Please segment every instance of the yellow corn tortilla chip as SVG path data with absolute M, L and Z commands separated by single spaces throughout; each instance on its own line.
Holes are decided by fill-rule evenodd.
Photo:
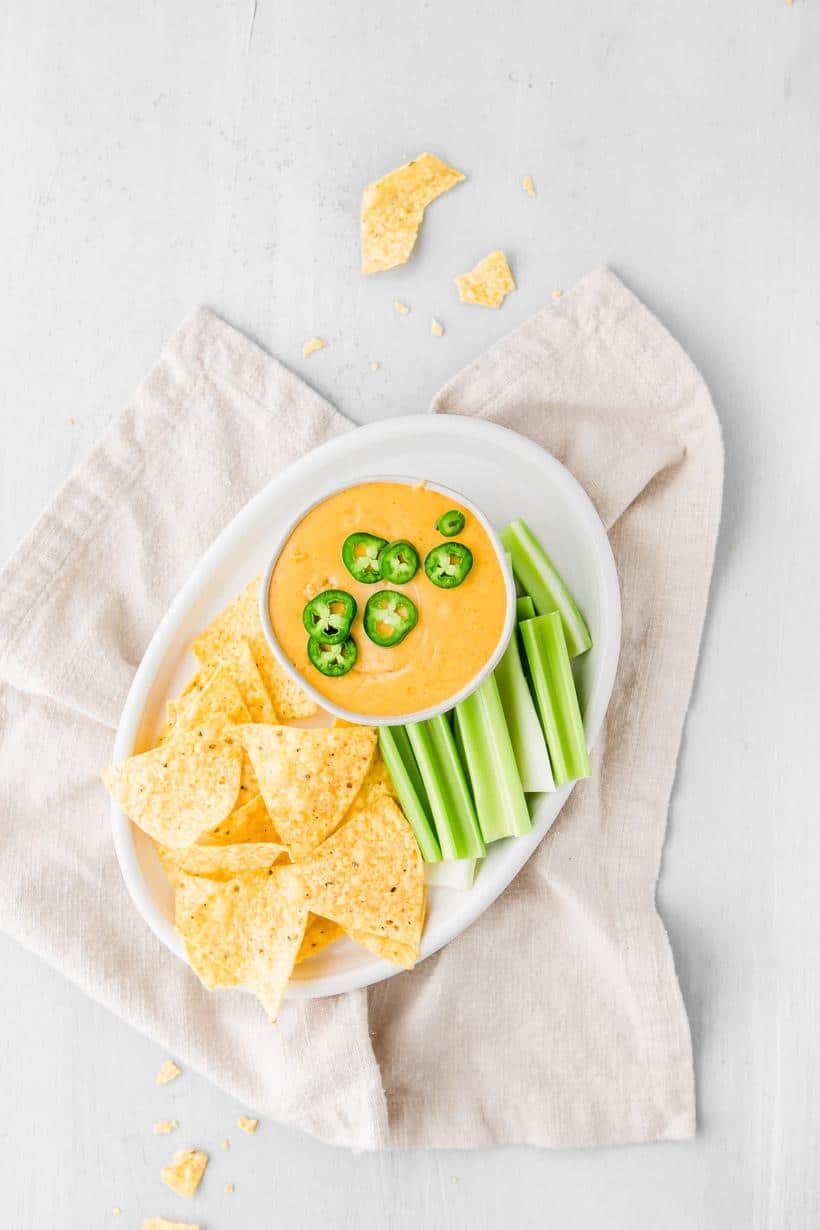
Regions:
M 197 1190 L 208 1163 L 208 1157 L 204 1152 L 197 1150 L 186 1150 L 176 1152 L 172 1163 L 162 1168 L 160 1174 L 162 1182 L 177 1194 L 186 1198 L 191 1198 Z
M 171 1060 L 166 1060 L 162 1065 L 157 1074 L 156 1079 L 156 1085 L 162 1086 L 174 1080 L 180 1076 L 182 1070 Z
M 283 845 L 265 842 L 233 845 L 192 845 L 177 855 L 177 865 L 180 871 L 187 875 L 220 881 L 230 879 L 240 872 L 266 870 L 288 855 Z
M 205 846 L 234 845 L 249 842 L 279 842 L 279 838 L 261 795 L 257 795 L 244 804 L 237 808 L 219 825 L 199 837 L 197 844 Z
M 175 700 L 169 700 L 167 706 L 168 722 L 176 732 L 201 724 L 215 717 L 224 718 L 229 724 L 239 725 L 250 721 L 250 713 L 233 676 L 224 665 L 220 664 L 211 674 L 204 686 Z
M 244 872 L 227 881 L 219 882 L 187 877 L 177 893 L 176 922 L 192 967 L 207 988 L 243 984 L 257 995 L 272 1020 L 276 1019 L 286 987 L 304 936 L 308 915 L 305 887 L 297 868 L 290 866 L 276 866 L 264 871 Z
M 387 793 L 369 791 L 355 801 L 344 824 L 303 863 L 300 869 L 308 889 L 308 901 L 311 911 L 333 920 L 346 930 L 383 938 L 402 946 L 408 959 L 417 957 L 424 916 L 424 879 L 421 855 L 411 829 L 395 800 Z
M 417 947 L 393 940 L 388 937 L 375 935 L 353 929 L 349 934 L 355 942 L 380 958 L 408 969 L 412 969 L 417 961 L 418 953 Z
M 156 1217 L 143 1220 L 142 1230 L 201 1230 L 200 1225 L 191 1223 L 184 1223 L 168 1220 L 163 1217 Z
M 516 285 L 503 252 L 496 249 L 482 260 L 468 273 L 457 277 L 455 281 L 462 302 L 484 306 L 496 309 L 500 307 L 506 295 L 515 290 Z
M 184 732 L 160 747 L 133 757 L 101 773 L 103 782 L 131 820 L 156 840 L 173 849 L 191 845 L 201 833 L 214 828 L 233 810 L 239 791 L 242 763 L 242 744 L 234 735 L 221 729 L 218 720 Z
M 296 965 L 321 951 L 343 935 L 344 931 L 339 925 L 327 919 L 311 914 L 309 918 L 303 941 L 296 959 Z
M 199 661 L 204 665 L 222 660 L 231 670 L 235 669 L 241 651 L 237 648 L 244 639 L 250 651 L 272 703 L 275 717 L 288 720 L 311 716 L 316 712 L 316 705 L 276 662 L 264 636 L 258 609 L 260 578 L 256 577 L 193 643 L 192 650 Z M 256 720 L 250 701 L 246 698 L 252 717 Z
M 255 1133 L 258 1127 L 259 1120 L 242 1115 L 238 1117 L 237 1126 L 247 1134 L 251 1135 Z
M 308 730 L 260 724 L 236 728 L 251 758 L 266 806 L 282 842 L 288 849 L 294 862 L 298 862 L 338 827 L 367 773 L 376 746 L 376 732 L 372 727 L 327 728 Z
M 364 188 L 361 209 L 362 273 L 369 273 L 387 270 L 406 262 L 412 252 L 426 207 L 439 196 L 463 180 L 465 176 L 430 153 L 423 153 L 419 157 L 389 173 L 381 179 Z

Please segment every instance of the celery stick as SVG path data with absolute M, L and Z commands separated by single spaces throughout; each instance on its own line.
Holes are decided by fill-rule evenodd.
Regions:
M 480 861 L 474 858 L 458 860 L 451 860 L 427 864 L 424 869 L 426 883 L 428 887 L 437 887 L 454 889 L 463 891 L 472 888 Z
M 561 618 L 557 611 L 521 622 L 520 631 L 536 701 L 550 756 L 555 781 L 558 785 L 590 776 L 591 772 L 583 725 Z
M 518 631 L 514 632 L 506 651 L 495 671 L 495 677 L 524 793 L 555 791 L 555 785 L 543 732 L 522 663 Z M 520 599 L 519 604 L 525 601 L 532 605 L 530 599 Z
M 536 613 L 534 604 L 532 598 L 528 595 L 524 595 L 517 598 L 516 605 L 516 617 L 518 622 L 535 617 Z
M 431 863 L 440 861 L 442 856 L 438 841 L 435 835 L 428 797 L 405 729 L 401 726 L 379 728 L 379 747 L 403 810 L 410 824 L 425 862 Z
M 427 721 L 405 727 L 407 732 L 428 797 L 443 858 L 447 860 L 484 856 L 485 851 L 464 770 L 457 753 L 452 731 L 446 717 L 439 716 Z
M 500 532 L 502 543 L 512 558 L 514 572 L 527 594 L 532 597 L 537 615 L 543 615 L 556 611 L 560 612 L 570 657 L 574 657 L 588 650 L 592 644 L 590 633 L 582 615 L 572 595 L 546 553 L 523 520 L 518 518 Z
M 479 824 L 483 838 L 488 843 L 507 837 L 519 836 L 530 831 L 532 825 L 495 677 L 491 676 L 456 708 L 456 721 L 463 746 Z

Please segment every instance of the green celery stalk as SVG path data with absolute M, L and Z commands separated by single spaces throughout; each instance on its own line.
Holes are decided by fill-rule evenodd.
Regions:
M 514 573 L 526 592 L 531 596 L 538 616 L 556 611 L 560 612 L 570 657 L 575 657 L 591 648 L 592 640 L 586 623 L 572 595 L 548 556 L 525 522 L 519 517 L 499 533 L 502 543 L 512 559 Z
M 456 708 L 456 721 L 463 746 L 480 829 L 485 842 L 489 843 L 507 837 L 519 836 L 530 831 L 532 825 L 496 680 L 491 676 Z
M 402 807 L 414 833 L 424 861 L 430 863 L 441 862 L 442 854 L 435 833 L 428 797 L 420 774 L 406 730 L 401 726 L 379 728 L 379 748 Z
M 405 727 L 427 793 L 443 858 L 447 860 L 480 857 L 486 853 L 464 770 L 456 749 L 452 730 L 446 717 L 440 716 Z
M 508 646 L 495 671 L 495 678 L 522 786 L 525 793 L 550 792 L 556 790 L 544 735 L 522 663 L 518 632 L 514 631 Z M 526 601 L 532 607 L 531 599 L 519 599 L 519 606 Z M 528 617 L 534 617 L 534 610 L 529 610 Z
M 520 630 L 536 701 L 550 756 L 555 781 L 558 785 L 590 776 L 591 771 L 583 724 L 561 617 L 557 611 L 521 622 Z
M 517 598 L 516 603 L 516 617 L 518 622 L 522 622 L 523 620 L 535 617 L 536 613 L 535 607 L 532 598 L 528 595 L 524 595 Z

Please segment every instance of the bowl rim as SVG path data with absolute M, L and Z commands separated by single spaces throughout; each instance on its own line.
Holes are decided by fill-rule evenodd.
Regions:
M 515 626 L 516 614 L 516 589 L 510 561 L 497 532 L 481 509 L 469 498 L 448 486 L 417 476 L 391 474 L 369 476 L 357 482 L 342 482 L 329 487 L 303 507 L 277 536 L 269 563 L 263 571 L 258 597 L 260 618 L 267 643 L 278 663 L 291 679 L 301 687 L 320 708 L 334 717 L 353 724 L 379 727 L 412 724 L 431 719 L 450 711 L 480 687 L 495 669 L 508 646 Z M 506 600 L 505 619 L 498 642 L 483 667 L 455 693 L 437 704 L 405 714 L 379 715 L 361 714 L 332 702 L 296 668 L 278 641 L 269 612 L 268 596 L 273 573 L 283 551 L 293 532 L 309 513 L 333 496 L 356 487 L 386 482 L 422 488 L 442 494 L 467 509 L 483 528 L 493 548 L 504 579 Z

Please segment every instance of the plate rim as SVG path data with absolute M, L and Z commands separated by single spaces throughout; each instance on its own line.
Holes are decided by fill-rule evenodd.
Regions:
M 392 417 L 359 426 L 335 436 L 292 461 L 249 498 L 205 550 L 163 614 L 152 635 L 133 678 L 120 715 L 113 747 L 114 764 L 132 755 L 154 680 L 172 645 L 180 624 L 210 578 L 242 537 L 271 492 L 286 476 L 299 478 L 329 452 L 342 451 L 354 441 L 363 444 L 373 436 L 388 440 L 418 426 L 421 418 L 432 428 L 465 433 L 469 437 L 485 436 L 548 467 L 575 507 L 591 544 L 605 603 L 606 641 L 595 640 L 601 654 L 600 667 L 583 717 L 589 749 L 593 748 L 611 698 L 620 654 L 622 622 L 618 575 L 607 532 L 588 493 L 567 467 L 538 443 L 512 429 L 488 420 L 455 414 L 426 413 Z M 468 892 L 440 889 L 463 898 L 437 930 L 435 938 L 423 935 L 419 962 L 438 951 L 478 919 L 505 890 L 531 856 L 563 808 L 575 784 L 570 783 L 543 797 L 535 807 L 532 832 L 511 841 L 503 872 L 482 884 L 480 877 Z M 133 905 L 159 940 L 190 969 L 180 937 L 151 894 L 141 873 L 132 824 L 118 804 L 111 800 L 110 817 L 117 860 Z M 322 998 L 369 986 L 403 972 L 401 968 L 376 958 L 360 967 L 309 979 L 292 980 L 288 985 L 286 999 Z

